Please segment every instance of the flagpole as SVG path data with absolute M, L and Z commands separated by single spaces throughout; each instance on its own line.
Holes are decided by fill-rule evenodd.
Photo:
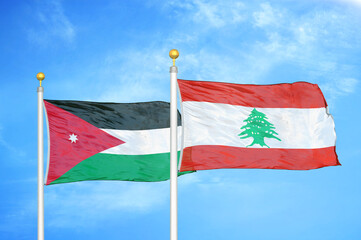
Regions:
M 170 84 L 171 88 L 170 115 L 170 130 L 171 128 L 170 137 L 170 143 L 171 147 L 170 152 L 170 240 L 178 240 L 178 233 L 177 229 L 178 223 L 177 224 L 178 217 L 177 210 L 177 178 L 178 174 L 177 157 L 177 76 L 178 70 L 175 64 L 175 59 L 179 56 L 179 52 L 175 49 L 173 49 L 169 52 L 169 56 L 173 59 L 173 66 L 170 67 Z
M 44 240 L 44 180 L 43 173 L 44 169 L 43 168 L 44 164 L 43 137 L 43 94 L 44 90 L 41 85 L 43 79 L 44 81 L 45 75 L 40 71 L 36 76 L 39 81 L 40 81 L 40 85 L 37 89 L 38 103 L 38 240 Z

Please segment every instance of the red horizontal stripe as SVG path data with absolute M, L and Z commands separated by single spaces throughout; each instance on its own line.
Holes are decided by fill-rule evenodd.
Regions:
M 221 103 L 248 107 L 269 108 L 317 108 L 326 107 L 327 104 L 321 91 L 317 84 L 313 84 L 305 82 L 298 82 L 290 84 L 286 83 L 282 84 L 268 85 L 233 84 L 232 83 L 212 82 L 198 81 L 180 80 L 179 78 L 178 83 L 181 95 L 182 101 L 193 101 L 217 103 Z
M 314 169 L 323 167 L 340 165 L 335 151 L 335 147 L 331 147 L 316 149 L 293 149 L 243 148 L 226 146 L 212 145 L 204 145 L 198 146 L 184 148 L 180 172 L 181 171 L 202 170 L 228 168 L 248 168 L 271 169 L 305 170 Z

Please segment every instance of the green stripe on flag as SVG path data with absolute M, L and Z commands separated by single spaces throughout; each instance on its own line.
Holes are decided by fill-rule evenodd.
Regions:
M 166 153 L 145 155 L 121 155 L 100 153 L 82 161 L 63 175 L 51 183 L 50 185 L 55 184 L 91 180 L 115 180 L 130 181 L 147 182 L 164 181 L 170 179 L 170 152 Z M 178 176 L 193 172 L 191 171 L 178 173 Z M 178 152 L 178 162 L 180 153 Z

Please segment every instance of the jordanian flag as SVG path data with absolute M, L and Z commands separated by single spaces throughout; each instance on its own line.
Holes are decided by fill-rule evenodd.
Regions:
M 304 82 L 289 84 L 261 85 L 246 85 L 225 83 L 178 80 L 182 103 L 182 120 L 184 138 L 183 149 L 180 171 L 228 168 L 252 168 L 305 170 L 331 166 L 340 165 L 335 150 L 336 137 L 333 117 L 328 113 L 327 104 L 321 91 L 317 85 Z
M 48 122 L 49 140 L 49 157 L 46 181 L 46 185 L 52 184 L 90 180 L 115 180 L 138 181 L 160 181 L 169 179 L 170 171 L 170 131 L 169 124 L 170 120 L 169 113 L 170 104 L 166 102 L 125 103 L 107 103 L 75 101 L 44 100 Z M 179 122 L 180 124 L 180 115 L 178 114 Z

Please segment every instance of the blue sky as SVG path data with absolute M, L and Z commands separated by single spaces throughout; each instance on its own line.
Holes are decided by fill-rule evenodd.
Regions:
M 0 1 L 0 67 L 1 71 L 0 92 L 0 239 L 35 239 L 37 222 L 37 147 L 36 72 L 43 71 L 47 77 L 43 82 L 45 98 L 122 102 L 169 100 L 169 67 L 172 63 L 167 52 L 176 47 L 181 54 L 177 62 L 180 79 L 266 84 L 285 82 L 306 81 L 319 84 L 324 94 L 336 123 L 337 151 L 342 166 L 308 171 L 252 170 L 243 169 L 202 171 L 179 178 L 179 239 L 228 239 L 287 239 L 302 240 L 361 239 L 361 148 L 358 140 L 361 133 L 360 120 L 361 38 L 361 0 L 309 1 L 237 1 L 233 0 L 215 1 L 196 0 L 170 1 L 153 0 L 147 1 Z M 52 185 L 45 188 L 45 239 L 169 239 L 169 182 L 149 183 L 115 182 L 93 182 Z

